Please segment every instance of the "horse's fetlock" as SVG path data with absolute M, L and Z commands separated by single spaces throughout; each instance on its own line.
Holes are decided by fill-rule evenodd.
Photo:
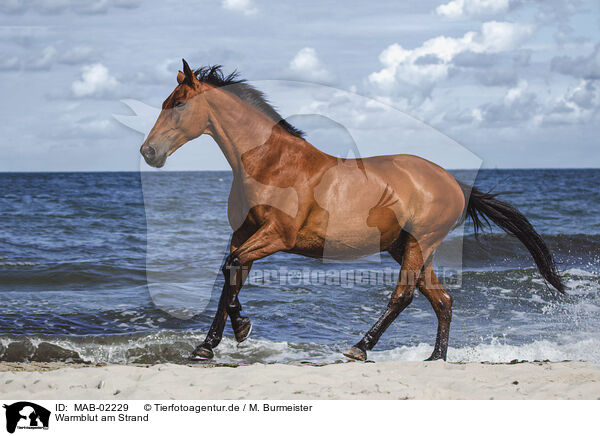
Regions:
M 233 273 L 234 273 L 241 267 L 241 263 L 237 255 L 236 255 L 232 253 L 226 259 L 223 266 L 222 271 L 225 276 L 229 276 L 230 274 L 233 278 Z

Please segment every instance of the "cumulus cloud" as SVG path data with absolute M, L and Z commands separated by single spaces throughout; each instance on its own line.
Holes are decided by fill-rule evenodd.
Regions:
M 399 44 L 395 43 L 389 46 L 380 54 L 379 59 L 384 68 L 369 75 L 368 80 L 373 84 L 385 90 L 390 90 L 399 85 L 409 84 L 408 88 L 425 96 L 429 94 L 436 83 L 448 76 L 453 61 L 458 57 L 458 62 L 464 65 L 472 65 L 476 63 L 491 63 L 492 59 L 488 55 L 495 54 L 515 49 L 533 33 L 533 26 L 525 24 L 492 21 L 483 23 L 479 32 L 467 32 L 461 37 L 457 38 L 441 36 L 427 40 L 419 47 L 412 49 L 405 49 Z
M 448 3 L 440 5 L 436 9 L 436 13 L 441 16 L 450 19 L 461 19 L 479 16 L 487 16 L 507 12 L 510 6 L 510 0 L 453 0 Z
M 515 127 L 527 123 L 530 127 L 541 126 L 552 126 L 573 124 L 596 123 L 600 116 L 600 85 L 599 81 L 582 79 L 577 85 L 568 87 L 557 96 L 544 99 L 539 99 L 542 93 L 536 94 L 525 80 L 519 81 L 517 85 L 507 90 L 503 98 L 499 101 L 482 104 L 473 109 L 464 109 L 445 113 L 443 119 L 452 126 L 474 124 L 486 127 Z
M 465 109 L 457 111 L 449 112 L 444 115 L 444 120 L 452 124 L 475 124 L 487 127 L 513 127 L 525 123 L 535 123 L 538 116 L 544 109 L 543 104 L 540 103 L 537 96 L 534 92 L 529 91 L 529 85 L 527 81 L 521 79 L 516 86 L 508 89 L 502 99 L 498 101 L 482 104 L 472 109 Z
M 111 75 L 106 67 L 100 63 L 87 65 L 82 68 L 82 74 L 80 79 L 72 83 L 71 89 L 74 96 L 79 98 L 86 97 L 102 97 L 107 96 L 117 89 L 118 85 L 116 78 Z
M 482 52 L 479 53 L 469 50 L 458 53 L 452 61 L 455 66 L 465 68 L 489 68 L 497 63 L 498 58 L 495 54 Z
M 514 86 L 517 82 L 518 76 L 517 72 L 513 69 L 509 68 L 500 68 L 487 71 L 481 71 L 475 74 L 476 79 L 482 84 L 489 87 L 496 86 Z
M 306 47 L 298 51 L 294 58 L 290 61 L 289 68 L 297 78 L 309 80 L 327 80 L 330 76 L 329 72 L 325 69 L 320 61 L 314 48 Z
M 483 124 L 498 126 L 511 126 L 532 120 L 540 109 L 540 104 L 535 93 L 528 91 L 528 84 L 526 80 L 521 80 L 516 87 L 509 89 L 501 102 L 482 105 L 472 113 L 475 119 Z
M 529 65 L 531 54 L 529 50 L 518 50 L 501 53 L 477 53 L 470 51 L 461 52 L 454 57 L 452 61 L 452 67 L 449 73 L 449 77 L 474 78 L 480 83 L 486 86 L 513 86 L 517 84 L 517 80 L 522 72 L 526 74 L 525 68 Z
M 597 44 L 591 54 L 587 56 L 582 56 L 575 58 L 567 56 L 554 57 L 551 62 L 551 69 L 562 74 L 568 75 L 579 78 L 583 78 L 589 80 L 600 80 L 600 44 Z
M 592 120 L 598 114 L 600 106 L 600 86 L 597 81 L 589 80 L 581 80 L 577 86 L 567 89 L 564 94 L 550 103 L 544 112 L 538 117 L 538 121 L 545 125 L 554 124 L 571 124 L 580 123 Z
M 584 80 L 572 91 L 567 94 L 565 100 L 570 103 L 572 103 L 583 109 L 591 109 L 595 107 L 598 103 L 598 84 L 592 81 L 586 81 Z
M 245 15 L 251 15 L 256 14 L 258 10 L 254 5 L 251 0 L 222 0 L 222 8 L 233 11 L 242 13 Z
M 591 120 L 600 112 L 600 44 L 597 44 L 589 55 L 576 57 L 564 56 L 554 57 L 551 62 L 551 70 L 565 75 L 574 77 L 579 79 L 579 83 L 575 86 L 568 89 L 558 98 L 550 104 L 548 110 L 540 117 L 543 124 L 559 124 L 578 123 Z

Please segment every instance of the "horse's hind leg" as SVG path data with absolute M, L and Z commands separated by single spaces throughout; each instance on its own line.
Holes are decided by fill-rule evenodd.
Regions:
M 418 280 L 417 285 L 420 291 L 424 294 L 431 304 L 436 314 L 438 321 L 438 325 L 436 341 L 433 353 L 427 360 L 437 360 L 441 359 L 446 360 L 448 344 L 450 324 L 452 315 L 452 297 L 445 289 L 434 273 L 431 262 L 426 267 Z
M 375 345 L 383 333 L 395 319 L 412 301 L 417 280 L 421 273 L 423 265 L 423 257 L 421 249 L 418 243 L 412 236 L 408 236 L 403 254 L 397 253 L 389 251 L 396 260 L 401 260 L 402 264 L 399 276 L 398 283 L 385 312 L 359 342 L 344 353 L 345 356 L 358 360 L 366 360 L 367 354 L 367 350 L 371 350 Z

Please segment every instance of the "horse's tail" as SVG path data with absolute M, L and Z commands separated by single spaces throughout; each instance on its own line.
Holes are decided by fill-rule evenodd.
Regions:
M 484 193 L 475 188 L 461 182 L 458 182 L 463 192 L 467 205 L 464 212 L 464 217 L 469 217 L 473 220 L 475 236 L 484 224 L 490 225 L 489 219 L 508 233 L 518 238 L 525 246 L 531 254 L 543 278 L 556 289 L 563 293 L 565 287 L 557 271 L 553 257 L 541 236 L 535 230 L 527 218 L 514 207 L 495 198 L 497 194 Z

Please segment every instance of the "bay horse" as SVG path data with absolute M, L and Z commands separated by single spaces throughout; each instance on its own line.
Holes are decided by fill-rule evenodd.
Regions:
M 226 321 L 230 317 L 236 341 L 242 342 L 249 336 L 252 327 L 249 318 L 241 315 L 242 308 L 238 296 L 253 262 L 280 251 L 321 259 L 353 259 L 379 252 L 388 252 L 401 266 L 397 285 L 383 314 L 361 340 L 343 354 L 348 357 L 364 361 L 385 330 L 412 301 L 416 287 L 424 294 L 431 304 L 438 320 L 437 336 L 433 352 L 427 360 L 446 359 L 453 300 L 433 271 L 432 260 L 435 250 L 453 227 L 469 216 L 474 222 L 475 233 L 490 220 L 508 233 L 518 238 L 530 252 L 543 278 L 555 288 L 563 293 L 564 287 L 551 254 L 543 240 L 524 216 L 512 206 L 457 180 L 440 166 L 416 156 L 403 154 L 355 159 L 339 159 L 321 151 L 303 139 L 303 133 L 285 121 L 265 99 L 262 93 L 238 78 L 237 72 L 224 76 L 220 66 L 204 67 L 194 72 L 183 59 L 183 70 L 177 74 L 177 86 L 164 102 L 157 120 L 140 149 L 147 164 L 161 168 L 168 157 L 187 142 L 203 134 L 208 134 L 216 141 L 232 169 L 234 177 L 228 201 L 228 219 L 233 230 L 229 252 L 222 269 L 225 279 L 216 314 L 204 342 L 196 347 L 190 356 L 194 361 L 214 358 L 213 350 L 221 341 Z

